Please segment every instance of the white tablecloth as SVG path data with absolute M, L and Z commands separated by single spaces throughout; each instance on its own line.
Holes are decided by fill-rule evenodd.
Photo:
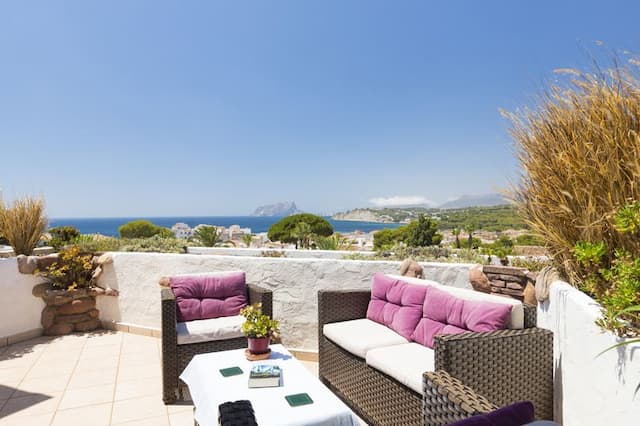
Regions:
M 195 408 L 195 418 L 201 426 L 217 426 L 218 406 L 223 402 L 247 399 L 251 401 L 259 426 L 277 425 L 281 426 L 290 425 L 355 426 L 359 425 L 358 419 L 352 411 L 315 377 L 281 345 L 271 345 L 272 353 L 268 360 L 251 362 L 246 360 L 243 349 L 196 355 L 183 372 L 180 377 L 188 386 Z M 282 383 L 281 387 L 261 388 L 248 388 L 248 376 L 252 366 L 258 363 L 263 364 L 276 364 L 282 367 Z M 290 407 L 284 396 L 299 393 L 307 393 L 315 403 L 296 407 Z M 220 374 L 219 369 L 239 366 L 243 371 L 242 375 L 224 377 Z

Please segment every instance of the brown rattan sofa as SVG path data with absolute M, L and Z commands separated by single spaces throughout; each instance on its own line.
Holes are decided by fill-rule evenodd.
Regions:
M 318 291 L 319 355 L 319 378 L 370 425 L 444 425 L 474 415 L 489 412 L 497 408 L 517 401 L 528 400 L 534 403 L 537 419 L 553 419 L 553 354 L 552 332 L 536 327 L 536 307 L 524 305 L 524 329 L 503 330 L 481 333 L 470 332 L 459 334 L 435 336 L 435 371 L 423 373 L 423 394 L 418 393 L 393 378 L 366 364 L 365 360 L 344 349 L 326 337 L 322 331 L 325 324 L 365 318 L 372 292 L 358 290 Z
M 222 340 L 217 340 L 186 344 L 178 344 L 177 337 L 176 302 L 175 296 L 171 288 L 163 288 L 161 292 L 162 314 L 162 361 L 163 383 L 163 399 L 165 404 L 170 404 L 182 398 L 182 387 L 186 386 L 180 381 L 179 376 L 194 356 L 198 354 L 242 348 L 247 346 L 247 337 L 241 337 Z M 254 284 L 247 284 L 248 304 L 262 303 L 262 312 L 272 317 L 272 291 Z

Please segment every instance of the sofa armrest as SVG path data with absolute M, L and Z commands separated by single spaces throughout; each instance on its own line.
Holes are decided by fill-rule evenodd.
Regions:
M 536 411 L 536 418 L 553 419 L 553 332 L 535 327 L 516 330 L 504 330 L 482 333 L 464 333 L 452 335 L 440 335 L 435 337 L 435 369 L 445 371 L 488 399 L 494 404 L 501 406 L 521 400 L 533 401 Z
M 176 328 L 177 324 L 176 315 L 176 302 L 174 292 L 169 288 L 163 288 L 161 291 L 161 328 L 162 362 L 163 384 L 163 399 L 167 405 L 176 401 L 177 371 L 177 337 Z
M 440 370 L 433 372 L 424 372 L 423 377 L 424 425 L 447 425 L 451 423 L 471 416 L 490 412 L 498 408 L 483 396 L 478 394 L 471 388 L 449 374 L 445 371 Z
M 271 290 L 260 286 L 256 284 L 247 284 L 247 288 L 249 301 L 250 304 L 261 303 L 262 305 L 262 312 L 267 315 L 273 318 L 273 294 Z
M 324 325 L 328 323 L 344 321 L 365 318 L 368 306 L 371 296 L 370 290 L 320 290 L 318 293 L 318 324 L 320 331 Z

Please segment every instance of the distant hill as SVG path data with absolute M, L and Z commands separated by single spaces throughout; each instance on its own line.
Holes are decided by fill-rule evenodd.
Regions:
M 509 204 L 509 202 L 503 195 L 495 193 L 490 194 L 478 195 L 463 195 L 457 198 L 444 203 L 437 207 L 440 209 L 452 209 L 472 207 L 483 207 L 503 205 Z
M 268 217 L 282 217 L 291 215 L 303 212 L 297 208 L 295 202 L 280 202 L 274 204 L 266 205 L 257 207 L 251 216 Z

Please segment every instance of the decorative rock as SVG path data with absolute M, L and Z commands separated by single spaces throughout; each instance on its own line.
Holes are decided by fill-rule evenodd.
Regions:
M 506 287 L 506 285 L 505 281 L 499 280 L 492 280 L 491 283 L 491 285 L 498 287 Z
M 36 258 L 37 267 L 40 271 L 47 268 L 59 260 L 59 256 L 56 252 L 55 254 L 51 254 L 44 256 L 31 256 Z
M 26 256 L 21 254 L 17 256 L 17 263 L 19 272 L 23 274 L 27 274 L 32 275 L 38 268 L 37 257 L 33 256 Z
M 162 287 L 170 287 L 170 277 L 162 276 L 159 281 L 159 285 Z
M 491 265 L 485 265 L 483 268 L 483 272 L 490 274 L 504 274 L 508 275 L 521 277 L 525 277 L 527 270 L 522 268 L 514 267 L 503 266 Z
M 65 335 L 70 333 L 73 331 L 74 327 L 72 324 L 60 323 L 52 325 L 52 326 L 45 329 L 44 332 L 45 335 Z
M 530 281 L 526 286 L 523 292 L 524 299 L 524 303 L 532 305 L 537 305 L 536 292 L 535 287 Z
M 92 274 L 92 279 L 94 283 L 99 277 L 102 274 L 103 270 L 101 266 L 99 266 L 95 268 Z
M 90 320 L 93 317 L 88 313 L 81 313 L 83 314 L 65 315 L 56 315 L 55 319 L 55 323 L 66 323 L 73 324 Z
M 46 293 L 46 291 L 50 289 L 51 285 L 48 283 L 42 283 L 33 287 L 32 291 L 32 295 L 35 297 L 44 297 Z
M 51 306 L 46 306 L 43 310 L 41 316 L 41 322 L 43 329 L 47 329 L 54 325 L 56 313 L 56 308 Z
M 92 318 L 92 319 L 82 322 L 76 323 L 73 327 L 75 331 L 78 331 L 82 332 L 94 330 L 100 327 L 101 323 L 100 322 L 97 318 Z
M 506 287 L 510 289 L 521 290 L 523 290 L 523 285 L 519 283 L 515 282 L 508 282 L 507 284 L 506 282 Z
M 119 291 L 115 289 L 109 288 L 108 287 L 105 291 L 104 295 L 109 296 L 117 296 L 119 295 Z
M 111 253 L 104 253 L 97 259 L 97 263 L 101 265 L 105 265 L 108 264 L 113 263 L 113 258 Z
M 100 287 L 92 287 L 89 291 L 89 295 L 91 296 L 95 296 L 104 295 L 106 290 Z
M 60 315 L 68 315 L 79 314 L 87 312 L 95 308 L 96 304 L 96 300 L 90 297 L 73 299 L 70 303 L 57 307 L 57 313 Z
M 501 274 L 488 273 L 487 275 L 490 280 L 495 280 L 493 279 L 501 280 L 507 282 L 519 282 L 523 284 L 524 284 L 528 281 L 527 280 L 526 276 L 517 276 L 513 275 Z
M 61 296 L 63 295 L 50 296 L 46 295 L 42 297 L 42 298 L 47 305 L 50 306 L 58 306 L 71 302 L 74 298 L 70 296 Z
M 484 269 L 482 265 L 476 265 L 469 270 L 469 280 L 474 290 L 481 292 L 487 293 L 491 293 L 491 287 L 490 282 L 487 276 L 483 272 Z

